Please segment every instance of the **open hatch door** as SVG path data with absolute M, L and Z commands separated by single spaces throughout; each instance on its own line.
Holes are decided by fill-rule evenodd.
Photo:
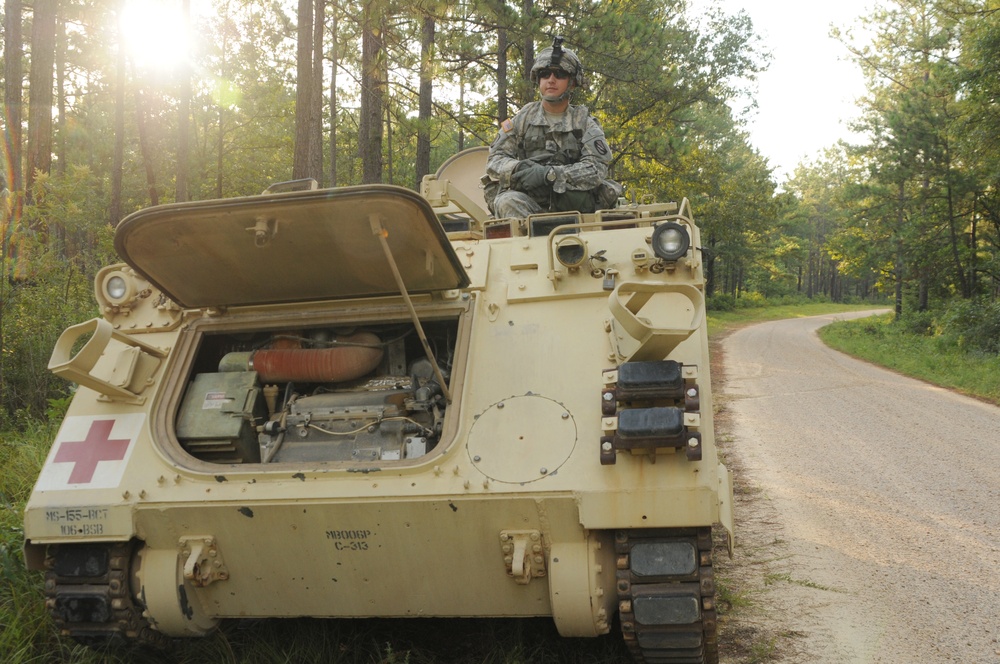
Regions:
M 304 191 L 230 199 L 171 204 L 142 210 L 123 219 L 116 232 L 115 247 L 121 258 L 183 308 L 206 308 L 398 295 L 401 287 L 384 247 L 391 253 L 406 291 L 415 294 L 464 288 L 470 281 L 429 204 L 414 191 L 390 185 L 367 185 L 334 189 Z

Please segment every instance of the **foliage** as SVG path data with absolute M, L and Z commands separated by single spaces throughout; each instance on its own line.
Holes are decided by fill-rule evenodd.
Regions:
M 735 296 L 728 294 L 716 294 L 706 298 L 706 307 L 708 311 L 732 311 L 736 309 L 736 300 Z
M 67 393 L 70 385 L 45 369 L 55 341 L 65 328 L 96 314 L 92 289 L 93 277 L 101 266 L 113 261 L 110 227 L 97 215 L 101 198 L 87 194 L 100 189 L 88 168 L 74 168 L 64 176 L 39 176 L 34 183 L 34 205 L 28 207 L 22 229 L 14 238 L 18 253 L 17 258 L 5 260 L 6 279 L 0 282 L 0 330 L 3 346 L 0 356 L 0 404 L 0 422 L 8 422 L 25 417 L 39 417 L 45 413 L 51 400 Z
M 848 270 L 870 272 L 884 290 L 891 286 L 896 296 L 896 314 L 903 315 L 905 301 L 922 311 L 937 302 L 980 295 L 997 296 L 1000 277 L 997 267 L 997 219 L 993 205 L 998 173 L 992 167 L 996 143 L 982 135 L 982 127 L 996 120 L 995 97 L 987 97 L 995 84 L 995 51 L 985 54 L 996 35 L 997 11 L 962 0 L 897 0 L 875 9 L 864 25 L 873 36 L 869 44 L 856 44 L 850 33 L 842 35 L 868 79 L 869 95 L 863 102 L 864 114 L 857 128 L 865 132 L 868 141 L 850 148 L 845 156 L 853 174 L 849 182 L 838 185 L 846 215 L 833 237 L 833 250 Z
M 1000 356 L 1000 301 L 981 299 L 973 300 L 952 300 L 937 319 L 939 333 L 948 343 L 961 350 L 975 354 L 988 354 Z

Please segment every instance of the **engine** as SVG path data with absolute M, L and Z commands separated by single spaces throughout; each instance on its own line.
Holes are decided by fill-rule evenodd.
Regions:
M 439 441 L 447 402 L 439 380 L 447 380 L 455 343 L 454 326 L 447 323 L 431 323 L 426 330 L 441 370 L 439 375 L 411 325 L 382 326 L 348 331 L 328 329 L 245 335 L 207 335 L 195 365 L 199 369 L 215 363 L 214 370 L 195 370 L 176 417 L 177 437 L 186 451 L 201 460 L 220 463 L 335 462 L 390 462 L 416 458 L 427 454 Z

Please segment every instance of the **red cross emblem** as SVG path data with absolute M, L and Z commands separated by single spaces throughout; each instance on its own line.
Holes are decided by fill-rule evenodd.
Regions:
M 110 435 L 116 420 L 93 420 L 84 441 L 67 441 L 62 443 L 54 458 L 54 462 L 73 462 L 74 466 L 68 481 L 70 484 L 90 483 L 100 461 L 119 461 L 124 459 L 130 443 L 131 439 L 111 439 Z

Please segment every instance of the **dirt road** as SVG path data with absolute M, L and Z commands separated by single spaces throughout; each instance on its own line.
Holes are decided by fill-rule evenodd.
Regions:
M 763 323 L 737 331 L 722 341 L 724 377 L 718 393 L 721 438 L 730 463 L 742 477 L 738 487 L 736 557 L 724 570 L 734 575 L 735 591 L 747 591 L 755 604 L 723 629 L 722 661 L 923 663 L 927 662 L 1000 663 L 1000 408 L 885 371 L 826 348 L 814 331 L 840 315 Z

